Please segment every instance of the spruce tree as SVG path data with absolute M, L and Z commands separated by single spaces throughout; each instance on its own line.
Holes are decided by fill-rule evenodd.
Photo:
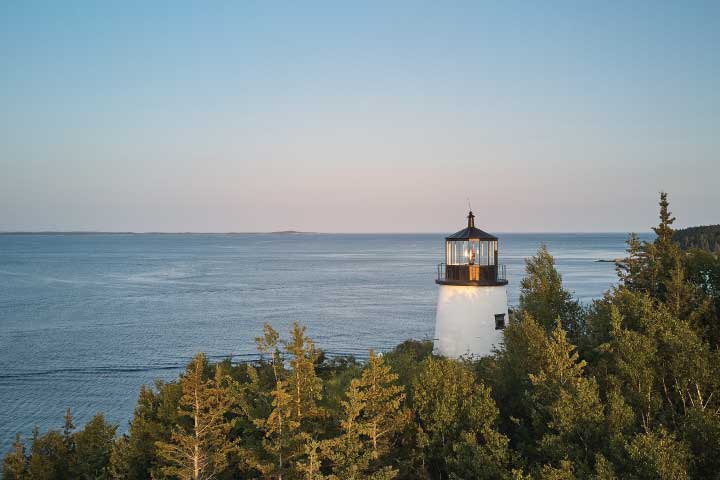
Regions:
M 167 383 L 160 381 L 156 381 L 154 390 L 142 384 L 133 417 L 130 423 L 128 433 L 117 440 L 111 454 L 111 469 L 114 477 L 129 480 L 144 480 L 148 478 L 161 476 L 159 469 L 159 459 L 157 453 L 157 442 L 170 442 L 173 428 L 178 422 L 178 407 L 183 394 L 182 385 L 178 382 Z
M 557 319 L 561 320 L 563 326 L 575 341 L 585 333 L 581 306 L 562 285 L 562 277 L 555 267 L 555 261 L 545 245 L 541 245 L 535 256 L 526 260 L 526 276 L 520 281 L 520 309 L 534 317 L 548 332 L 552 331 Z
M 594 461 L 595 452 L 602 446 L 601 435 L 604 422 L 604 414 L 597 383 L 594 378 L 588 378 L 583 375 L 586 364 L 585 360 L 580 360 L 574 346 L 568 342 L 565 332 L 558 321 L 557 325 L 542 351 L 538 373 L 529 375 L 532 388 L 530 396 L 534 404 L 534 423 L 539 452 L 543 458 L 553 464 L 557 464 L 567 457 L 583 472 L 588 473 Z
M 642 248 L 643 246 L 636 233 L 631 233 L 626 243 L 627 247 L 626 251 L 627 255 L 623 261 L 616 264 L 616 271 L 620 282 L 628 288 L 637 291 L 642 291 L 646 289 L 646 285 L 643 285 L 641 281 L 641 275 L 644 264 L 643 252 Z
M 117 426 L 106 423 L 103 415 L 98 413 L 85 426 L 82 430 L 74 434 L 75 454 L 75 460 L 70 469 L 76 479 L 90 480 L 112 479 L 110 471 L 110 458 Z
M 667 199 L 667 192 L 660 192 L 660 200 L 659 202 L 660 210 L 659 214 L 660 222 L 658 226 L 653 228 L 653 230 L 657 236 L 657 243 L 667 244 L 671 242 L 674 233 L 674 229 L 671 226 L 676 219 L 672 215 L 669 209 L 669 203 Z

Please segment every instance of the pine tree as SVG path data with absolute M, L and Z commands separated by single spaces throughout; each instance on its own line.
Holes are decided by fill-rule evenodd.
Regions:
M 190 420 L 176 425 L 169 442 L 158 442 L 158 455 L 165 463 L 161 470 L 165 475 L 174 476 L 182 480 L 204 480 L 214 478 L 227 465 L 227 458 L 234 446 L 227 438 L 231 425 L 224 417 L 230 409 L 226 396 L 218 386 L 218 379 L 205 380 L 204 373 L 207 363 L 204 354 L 198 354 L 189 365 L 181 380 L 183 392 L 178 413 L 179 417 Z
M 269 363 L 272 371 L 273 389 L 268 393 L 261 390 L 257 377 L 253 383 L 255 387 L 254 392 L 257 396 L 268 397 L 271 407 L 270 412 L 267 416 L 253 418 L 253 421 L 257 429 L 264 433 L 261 448 L 251 451 L 248 460 L 249 465 L 269 478 L 273 474 L 280 480 L 286 469 L 286 459 L 289 454 L 291 434 L 296 425 L 290 424 L 290 399 L 286 388 L 284 361 L 279 346 L 279 334 L 267 322 L 264 326 L 263 336 L 255 338 L 257 348 L 264 362 L 264 355 L 270 355 Z
M 371 350 L 368 361 L 359 378 L 353 379 L 346 395 L 347 399 L 342 402 L 345 416 L 341 423 L 343 433 L 337 438 L 324 443 L 324 452 L 333 465 L 333 472 L 337 478 L 348 479 L 360 479 L 364 478 L 387 479 L 392 478 L 399 472 L 388 466 L 383 466 L 382 460 L 389 452 L 395 435 L 405 427 L 409 420 L 409 412 L 401 407 L 405 397 L 404 388 L 396 384 L 398 377 L 384 361 L 383 357 Z
M 313 420 L 322 416 L 322 412 L 318 407 L 317 403 L 322 397 L 322 383 L 315 370 L 315 365 L 318 359 L 318 353 L 312 340 L 305 335 L 305 327 L 301 327 L 296 321 L 291 332 L 291 340 L 285 344 L 285 349 L 290 358 L 289 363 L 291 373 L 288 377 L 288 390 L 292 397 L 293 408 L 291 418 L 303 427 Z
M 305 455 L 307 460 L 305 462 L 299 461 L 297 467 L 298 472 L 301 474 L 303 480 L 324 480 L 328 478 L 321 471 L 321 443 L 315 440 L 308 440 L 305 445 Z
M 271 410 L 267 417 L 254 419 L 254 423 L 263 433 L 262 452 L 257 452 L 249 459 L 250 465 L 265 475 L 280 479 L 298 474 L 298 467 L 306 457 L 306 444 L 315 436 L 319 421 L 324 414 L 317 404 L 322 397 L 322 383 L 315 371 L 315 365 L 318 359 L 318 353 L 311 339 L 306 336 L 304 328 L 296 323 L 293 327 L 290 341 L 284 344 L 285 350 L 289 357 L 289 371 L 284 368 L 282 355 L 279 348 L 280 342 L 279 335 L 270 325 L 265 325 L 264 335 L 256 340 L 260 353 L 270 354 L 274 385 L 269 395 L 271 399 Z
M 408 420 L 408 413 L 400 407 L 405 397 L 404 388 L 396 383 L 398 377 L 384 361 L 383 357 L 377 355 L 371 349 L 367 366 L 362 372 L 361 377 L 352 381 L 348 397 L 358 398 L 362 405 L 361 416 L 356 420 L 359 424 L 359 430 L 370 439 L 372 456 L 376 460 L 388 452 L 392 443 L 392 436 L 404 428 Z
M 5 456 L 3 463 L 2 476 L 3 480 L 21 480 L 28 478 L 27 471 L 27 463 L 28 461 L 25 450 L 25 446 L 21 439 L 20 434 L 16 434 L 15 441 L 13 444 L 13 450 Z

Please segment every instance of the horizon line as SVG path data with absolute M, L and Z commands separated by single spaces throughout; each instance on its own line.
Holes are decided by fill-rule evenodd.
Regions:
M 23 235 L 127 235 L 283 235 L 287 236 L 298 235 L 447 235 L 452 232 L 408 231 L 362 232 L 352 231 L 344 232 L 340 231 L 334 232 L 304 231 L 287 230 L 283 231 L 229 231 L 225 232 L 217 231 L 123 231 L 79 230 L 45 230 L 29 231 L 19 230 L 17 231 L 0 231 L 0 235 L 4 236 Z M 651 229 L 645 231 L 637 230 L 590 230 L 564 231 L 560 230 L 544 231 L 495 231 L 496 234 L 622 234 L 636 233 L 640 234 L 653 233 Z

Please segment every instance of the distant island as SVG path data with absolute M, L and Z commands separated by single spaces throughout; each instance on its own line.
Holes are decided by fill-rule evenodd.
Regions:
M 699 226 L 676 230 L 673 235 L 673 240 L 681 246 L 684 250 L 695 249 L 705 250 L 714 253 L 720 253 L 720 225 L 710 225 L 706 226 Z

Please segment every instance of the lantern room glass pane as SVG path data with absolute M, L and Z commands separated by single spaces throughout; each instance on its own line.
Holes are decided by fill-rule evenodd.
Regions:
M 446 241 L 446 264 L 451 265 L 471 265 L 490 266 L 495 265 L 495 253 L 497 249 L 497 242 L 487 240 L 472 239 L 468 240 Z

